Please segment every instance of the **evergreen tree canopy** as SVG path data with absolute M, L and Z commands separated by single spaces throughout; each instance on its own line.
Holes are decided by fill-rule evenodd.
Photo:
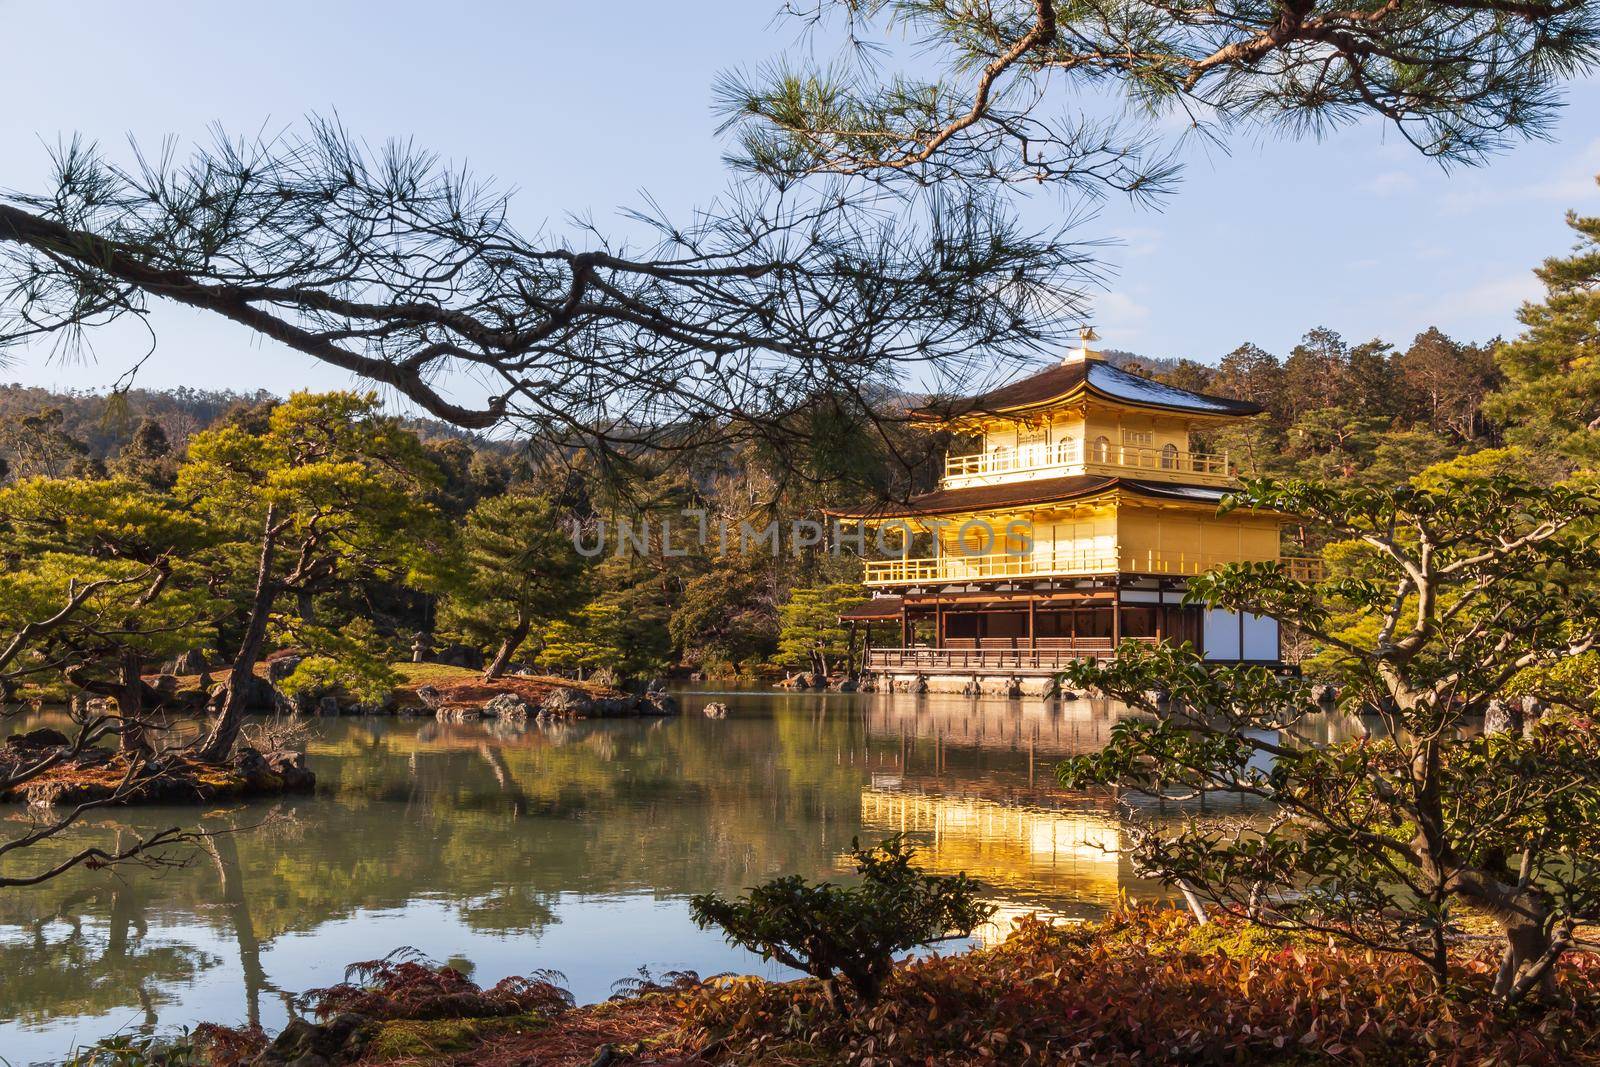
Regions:
M 497 678 L 533 632 L 562 617 L 579 604 L 585 590 L 583 561 L 574 544 L 571 524 L 548 497 L 519 492 L 483 499 L 467 516 L 460 537 L 459 576 L 447 585 L 448 593 L 441 605 L 439 623 L 448 632 L 461 635 L 472 644 L 497 648 L 486 676 Z
M 1494 356 L 1507 381 L 1505 387 L 1487 401 L 1488 412 L 1509 425 L 1507 439 L 1531 448 L 1552 450 L 1576 462 L 1591 464 L 1600 459 L 1600 217 L 1568 214 L 1568 224 L 1577 236 L 1576 248 L 1567 256 L 1548 258 L 1536 273 L 1548 290 L 1544 302 L 1525 304 L 1517 315 L 1526 329 L 1522 335 L 1497 349 Z

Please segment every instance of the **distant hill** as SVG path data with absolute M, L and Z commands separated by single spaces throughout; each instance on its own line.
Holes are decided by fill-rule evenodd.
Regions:
M 237 406 L 254 404 L 275 398 L 266 389 L 247 394 L 228 390 L 209 390 L 184 387 L 167 390 L 134 389 L 117 395 L 85 391 L 64 392 L 13 383 L 0 385 L 0 424 L 51 409 L 62 411 L 60 430 L 84 445 L 91 460 L 104 461 L 117 453 L 144 419 L 150 418 L 160 423 L 174 449 Z
M 1148 378 L 1172 372 L 1178 367 L 1179 359 L 1148 356 L 1123 350 L 1107 349 L 1102 353 L 1108 362 L 1134 373 L 1141 373 Z
M 182 387 L 162 390 L 134 389 L 118 394 L 89 391 L 61 391 L 12 383 L 0 385 L 0 465 L 15 458 L 14 449 L 30 447 L 25 429 L 20 437 L 16 431 L 31 417 L 59 410 L 59 420 L 51 418 L 48 432 L 72 443 L 64 452 L 98 466 L 115 457 L 147 418 L 159 424 L 171 449 L 180 451 L 192 436 L 214 424 L 232 410 L 282 399 L 266 389 L 247 392 Z M 435 420 L 406 418 L 402 422 L 426 440 L 453 438 L 506 454 L 515 449 L 507 442 L 489 440 Z M 13 475 L 30 467 L 15 462 L 0 466 L 0 473 L 9 468 Z M 44 467 L 49 473 L 59 473 L 54 464 Z

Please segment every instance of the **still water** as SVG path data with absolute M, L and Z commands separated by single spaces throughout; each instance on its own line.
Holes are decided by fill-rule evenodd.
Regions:
M 11 1064 L 51 1061 L 113 1032 L 168 1031 L 203 1020 L 281 1027 L 293 993 L 339 981 L 345 964 L 407 946 L 462 968 L 483 983 L 545 967 L 559 971 L 580 1002 L 599 1000 L 640 968 L 785 975 L 689 921 L 687 895 L 713 888 L 728 894 L 781 873 L 838 879 L 851 838 L 873 841 L 903 831 L 921 846 L 926 867 L 980 877 L 1000 912 L 981 941 L 1029 910 L 1077 919 L 1101 913 L 1122 894 L 1157 896 L 1115 852 L 1118 836 L 1110 799 L 1052 789 L 1053 760 L 1103 745 L 1123 709 L 1103 701 L 987 701 L 954 696 L 680 692 L 687 714 L 671 720 L 592 721 L 554 728 L 450 725 L 415 719 L 319 720 L 308 754 L 319 779 L 316 796 L 224 807 L 95 812 L 75 831 L 26 855 L 29 867 L 85 845 L 173 824 L 242 828 L 173 857 L 181 866 L 74 873 L 35 889 L 0 892 L 0 1057 Z M 699 709 L 710 698 L 730 704 L 727 720 L 707 720 Z M 13 807 L 0 811 L 14 835 L 27 816 Z

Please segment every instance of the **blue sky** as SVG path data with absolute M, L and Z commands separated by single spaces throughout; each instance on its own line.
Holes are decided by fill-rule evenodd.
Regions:
M 605 227 L 646 190 L 676 214 L 717 194 L 725 184 L 709 88 L 719 68 L 759 62 L 795 45 L 794 29 L 772 22 L 778 0 L 707 0 L 694 4 L 475 3 L 469 4 L 281 2 L 259 5 L 0 1 L 0 21 L 13 39 L 53 44 L 7 52 L 0 85 L 13 105 L 0 112 L 0 187 L 37 189 L 47 169 L 46 146 L 77 131 L 120 153 L 130 133 L 145 142 L 203 137 L 214 120 L 237 132 L 279 128 L 310 112 L 338 111 L 349 129 L 372 141 L 405 136 L 516 190 L 513 215 L 522 231 L 560 230 L 567 213 L 590 213 Z M 1600 79 L 1573 86 L 1554 141 L 1524 145 L 1480 168 L 1443 172 L 1375 122 L 1322 141 L 1287 142 L 1264 136 L 1236 140 L 1227 153 L 1190 147 L 1183 184 L 1163 211 L 1142 210 L 1108 200 L 1081 234 L 1120 241 L 1103 252 L 1112 276 L 1094 318 L 1107 346 L 1212 361 L 1246 339 L 1283 354 L 1310 327 L 1327 324 L 1356 341 L 1378 335 L 1402 343 L 1431 324 L 1467 341 L 1514 332 L 1516 304 L 1540 292 L 1530 268 L 1571 244 L 1561 218 L 1568 207 L 1600 212 Z M 197 313 L 163 307 L 154 318 L 159 346 L 138 377 L 144 385 L 287 389 L 347 385 L 349 376 Z M 66 360 L 42 346 L 14 353 L 0 380 L 74 388 L 106 387 L 145 352 L 144 330 L 117 328 L 95 337 L 93 358 Z M 1058 198 L 1041 194 L 1026 209 L 1039 220 L 1067 210 Z

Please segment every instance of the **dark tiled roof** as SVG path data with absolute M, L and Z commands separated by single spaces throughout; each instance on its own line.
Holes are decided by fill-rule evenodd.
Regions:
M 1259 414 L 1264 410 L 1261 406 L 1250 402 L 1198 393 L 1135 375 L 1109 364 L 1091 363 L 1088 373 L 1088 384 L 1091 390 L 1117 399 L 1149 406 L 1157 406 L 1193 412 L 1243 416 Z
M 1121 487 L 1140 495 L 1201 503 L 1219 504 L 1222 498 L 1235 490 L 1214 487 L 1196 486 L 1147 481 L 1136 479 L 1120 479 Z
M 1218 503 L 1228 490 L 1090 475 L 1089 474 L 938 490 L 912 498 L 902 504 L 888 503 L 853 509 L 829 509 L 826 514 L 843 518 L 882 519 L 967 512 L 1002 507 L 1044 504 L 1083 498 L 1118 489 L 1145 496 L 1207 504 Z
M 1069 395 L 1086 381 L 1087 364 L 1083 362 L 1057 365 L 1002 387 L 973 397 L 957 398 L 918 409 L 915 414 L 938 418 L 954 418 L 965 414 L 988 413 L 1035 405 Z
M 840 620 L 875 620 L 899 616 L 903 603 L 903 598 L 898 596 L 883 596 L 874 598 L 859 606 L 845 610 L 838 616 Z
M 1053 366 L 1028 377 L 974 397 L 956 399 L 918 409 L 915 413 L 924 417 L 946 419 L 968 414 L 995 413 L 1028 409 L 1066 398 L 1081 389 L 1115 401 L 1202 414 L 1245 416 L 1258 414 L 1264 409 L 1254 403 L 1192 392 L 1129 373 L 1102 361 L 1088 360 Z

